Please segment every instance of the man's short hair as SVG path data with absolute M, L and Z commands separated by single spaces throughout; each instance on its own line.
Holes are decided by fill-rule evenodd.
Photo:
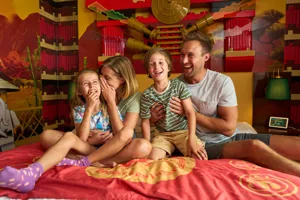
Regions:
M 183 43 L 190 41 L 199 41 L 202 47 L 203 51 L 202 53 L 204 54 L 206 53 L 210 53 L 212 49 L 212 44 L 208 36 L 205 34 L 199 31 L 194 31 L 196 32 L 191 32 L 186 35 L 183 40 Z

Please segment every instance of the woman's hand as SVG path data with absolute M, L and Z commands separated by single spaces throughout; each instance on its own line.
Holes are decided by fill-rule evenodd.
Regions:
M 170 101 L 170 111 L 171 111 L 179 115 L 184 116 L 185 116 L 185 114 L 182 104 L 181 100 L 177 97 L 172 97 L 172 99 Z
M 100 82 L 101 90 L 103 96 L 107 103 L 108 102 L 116 102 L 116 92 L 114 88 L 108 85 L 105 79 L 104 78 L 100 78 Z
M 165 110 L 163 105 L 156 102 L 151 106 L 150 110 L 151 114 L 150 122 L 153 123 L 155 123 L 161 119 L 165 117 Z

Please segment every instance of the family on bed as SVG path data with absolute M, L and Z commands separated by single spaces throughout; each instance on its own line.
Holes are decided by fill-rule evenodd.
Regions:
M 153 48 L 144 55 L 144 66 L 155 83 L 140 95 L 134 70 L 129 59 L 122 56 L 111 57 L 104 61 L 100 69 L 101 77 L 94 71 L 90 69 L 83 69 L 78 73 L 76 81 L 76 93 L 71 103 L 73 110 L 72 116 L 74 120 L 75 131 L 65 133 L 54 130 L 46 130 L 41 134 L 40 139 L 41 144 L 47 151 L 34 163 L 25 168 L 17 169 L 7 166 L 0 171 L 0 187 L 7 188 L 20 192 L 27 192 L 33 190 L 36 182 L 43 173 L 54 166 L 68 165 L 77 166 L 113 167 L 117 164 L 126 162 L 133 159 L 144 158 L 156 160 L 170 156 L 177 148 L 183 155 L 202 160 L 224 158 L 243 159 L 268 168 L 297 176 L 300 176 L 300 138 L 278 135 L 237 133 L 236 127 L 238 117 L 237 100 L 233 82 L 228 76 L 204 68 L 205 62 L 209 60 L 212 46 L 210 40 L 202 32 L 192 32 L 185 37 L 182 45 L 180 59 L 183 72 L 177 79 L 169 80 L 169 76 L 172 69 L 172 60 L 168 51 L 160 48 Z M 134 129 L 140 116 L 142 120 L 141 124 L 144 138 L 134 138 Z M 155 124 L 157 130 L 150 144 L 150 124 Z

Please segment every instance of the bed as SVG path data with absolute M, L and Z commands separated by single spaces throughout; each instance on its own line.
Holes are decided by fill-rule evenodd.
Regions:
M 125 164 L 122 164 L 112 169 L 108 168 L 83 167 L 67 166 L 55 167 L 43 174 L 41 178 L 37 181 L 35 189 L 31 192 L 27 193 L 20 193 L 5 189 L 0 189 L 0 196 L 4 196 L 15 199 L 41 198 L 70 199 L 183 199 L 191 200 L 196 199 L 253 199 L 257 200 L 262 199 L 300 199 L 300 178 L 271 170 L 241 160 L 225 159 L 206 161 L 201 161 L 183 157 L 173 157 L 157 161 L 153 161 L 145 159 L 133 160 Z M 0 168 L 9 165 L 18 168 L 24 167 L 35 161 L 43 152 L 39 142 L 33 144 L 22 146 L 12 150 L 1 153 L 0 162 Z
M 251 163 L 240 160 L 228 159 L 223 159 L 207 161 L 202 161 L 181 157 L 173 157 L 153 162 L 145 159 L 133 160 L 125 164 L 121 164 L 112 169 L 105 168 L 101 169 L 93 167 L 79 167 L 71 166 L 55 167 L 43 174 L 41 178 L 37 181 L 35 189 L 31 192 L 23 194 L 6 189 L 0 189 L 0 196 L 16 199 L 41 198 L 62 199 L 174 199 L 219 199 L 217 200 L 230 199 L 300 199 L 300 178 L 261 167 Z M 247 132 L 256 133 L 252 126 L 252 73 L 229 73 L 235 84 L 238 98 L 239 108 L 239 120 L 238 129 L 242 132 Z M 9 151 L 0 153 L 0 169 L 8 165 L 20 168 L 27 166 L 36 160 L 43 152 L 39 142 L 33 144 L 22 146 Z M 139 75 L 141 91 L 151 83 L 151 80 Z

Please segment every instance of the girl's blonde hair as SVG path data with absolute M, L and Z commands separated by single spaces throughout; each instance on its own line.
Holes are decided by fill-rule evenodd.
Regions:
M 147 71 L 148 74 L 149 70 L 149 66 L 150 60 L 153 54 L 159 53 L 160 54 L 164 56 L 168 66 L 169 72 L 168 71 L 168 76 L 169 78 L 172 70 L 172 57 L 169 52 L 165 49 L 158 47 L 157 48 L 153 48 L 147 51 L 145 55 L 144 56 L 144 67 Z M 149 73 L 148 77 L 151 78 L 150 74 Z
M 125 84 L 122 84 L 122 92 L 120 98 L 124 98 L 125 99 L 132 95 L 138 91 L 138 83 L 137 81 L 135 72 L 131 62 L 127 57 L 123 56 L 114 56 L 106 59 L 101 66 L 100 70 L 100 74 L 103 67 L 107 67 L 113 70 L 118 77 L 124 79 Z
M 97 75 L 98 79 L 99 77 L 99 76 L 97 72 L 91 69 L 89 69 L 85 68 L 78 72 L 77 76 L 75 78 L 75 82 L 74 80 L 76 87 L 76 93 L 72 98 L 70 102 L 70 103 L 72 110 L 76 108 L 75 107 L 84 105 L 86 102 L 86 100 L 80 95 L 78 95 L 78 90 L 80 86 L 79 79 L 80 77 L 86 74 L 90 74 L 91 73 Z M 108 114 L 107 107 L 107 103 L 104 98 L 101 92 L 99 99 L 100 98 L 101 105 L 101 109 L 104 116 L 107 116 Z

